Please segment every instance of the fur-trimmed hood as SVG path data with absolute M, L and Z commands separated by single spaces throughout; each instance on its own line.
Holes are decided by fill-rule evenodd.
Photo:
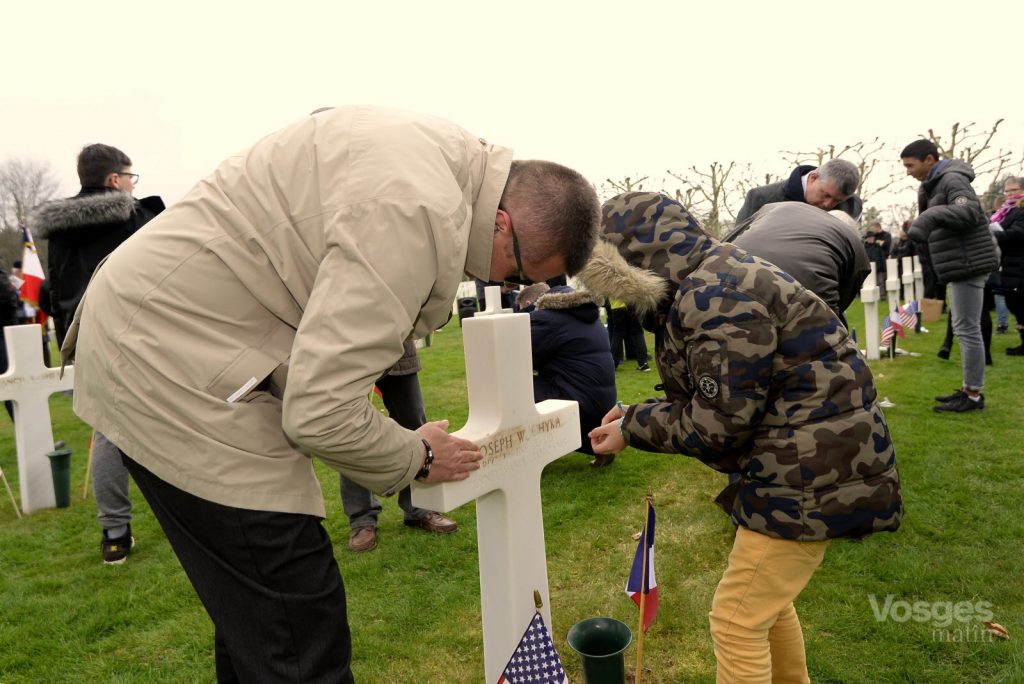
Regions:
M 722 244 L 704 232 L 682 204 L 666 196 L 656 193 L 634 193 L 620 194 L 605 202 L 602 208 L 602 237 L 587 264 L 577 277 L 587 289 L 607 298 L 617 300 L 632 308 L 642 317 L 659 309 L 678 284 L 698 266 L 708 251 Z
M 545 282 L 526 287 L 519 295 L 516 302 L 516 308 L 519 312 L 530 313 L 540 310 L 557 311 L 570 315 L 584 323 L 591 323 L 600 319 L 599 308 L 604 303 L 604 297 L 596 293 L 583 290 L 576 290 L 568 286 L 560 285 L 549 289 Z M 524 305 L 524 301 L 528 301 L 536 296 L 536 300 L 531 304 Z M 536 290 L 543 290 L 543 294 L 537 296 Z
M 129 193 L 117 190 L 111 190 L 104 192 L 83 192 L 74 197 L 47 202 L 34 209 L 30 216 L 30 224 L 36 237 L 47 239 L 58 233 L 114 223 L 122 223 L 130 218 L 136 207 L 136 200 Z
M 535 308 L 549 310 L 568 309 L 591 305 L 598 307 L 603 304 L 604 298 L 597 293 L 583 290 L 573 290 L 569 288 L 556 287 L 538 298 Z

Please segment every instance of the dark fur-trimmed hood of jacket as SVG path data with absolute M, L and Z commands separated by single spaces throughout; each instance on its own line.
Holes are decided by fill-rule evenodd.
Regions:
M 600 307 L 605 299 L 597 293 L 584 290 L 566 292 L 550 291 L 539 297 L 536 303 L 536 308 L 549 310 L 568 309 L 589 305 Z
M 36 208 L 30 216 L 30 224 L 36 237 L 48 238 L 60 232 L 85 229 L 95 226 L 127 221 L 135 211 L 136 201 L 128 192 L 114 190 L 107 192 L 91 193 L 45 203 Z
M 558 311 L 567 314 L 584 323 L 592 323 L 600 319 L 599 308 L 604 303 L 604 298 L 597 293 L 584 290 L 572 290 L 567 287 L 558 287 L 538 298 L 534 310 Z
M 678 284 L 702 262 L 708 252 L 722 244 L 704 232 L 682 204 L 666 196 L 656 193 L 625 193 L 605 202 L 602 208 L 602 238 L 587 264 L 577 277 L 587 289 L 631 307 L 642 317 L 657 310 L 665 303 L 667 295 L 675 290 L 672 284 Z

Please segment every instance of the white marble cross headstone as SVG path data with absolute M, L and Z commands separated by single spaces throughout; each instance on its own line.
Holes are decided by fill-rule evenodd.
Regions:
M 51 394 L 73 388 L 74 369 L 69 366 L 65 368 L 63 378 L 59 378 L 60 369 L 46 367 L 43 362 L 41 326 L 37 324 L 4 327 L 9 364 L 8 370 L 0 376 L 0 401 L 10 400 L 14 402 L 15 435 L 22 509 L 26 514 L 41 508 L 53 508 L 56 503 L 50 464 L 45 454 L 53 450 L 54 445 L 48 401 Z
M 924 274 L 918 254 L 912 257 L 913 261 L 914 298 L 920 306 L 921 301 L 924 297 Z
M 547 400 L 535 405 L 533 398 L 530 324 L 528 314 L 501 314 L 498 288 L 486 289 L 487 309 L 463 321 L 469 407 L 469 422 L 455 434 L 479 445 L 485 455 L 480 469 L 464 481 L 431 485 L 413 484 L 412 497 L 415 506 L 446 513 L 475 499 L 477 504 L 477 527 L 486 684 L 497 682 L 535 612 L 534 591 L 539 591 L 543 602 L 542 615 L 551 628 L 540 484 L 541 472 L 548 463 L 580 447 L 579 409 L 575 401 Z
M 897 310 L 899 307 L 899 301 L 900 281 L 898 269 L 898 260 L 894 258 L 887 258 L 886 263 L 887 275 L 885 284 L 888 297 L 889 313 L 893 320 L 898 321 L 897 314 Z
M 860 297 L 865 309 L 865 336 L 866 356 L 868 360 L 876 360 L 880 359 L 878 311 L 879 289 L 877 285 L 877 265 L 874 261 L 870 265 L 871 270 L 865 279 L 860 293 Z

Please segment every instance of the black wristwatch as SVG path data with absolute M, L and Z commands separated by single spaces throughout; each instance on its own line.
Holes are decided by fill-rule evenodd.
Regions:
M 431 446 L 428 441 L 422 438 L 422 442 L 426 450 L 426 454 L 423 465 L 417 473 L 414 479 L 417 480 L 424 480 L 429 476 L 431 467 L 434 460 L 434 455 Z

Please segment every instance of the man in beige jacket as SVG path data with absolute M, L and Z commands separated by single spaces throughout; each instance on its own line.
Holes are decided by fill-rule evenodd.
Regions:
M 383 416 L 367 400 L 374 381 L 400 358 L 406 338 L 427 335 L 447 322 L 462 274 L 489 280 L 541 281 L 582 268 L 596 240 L 599 206 L 592 186 L 576 172 L 548 161 L 513 162 L 511 153 L 440 119 L 368 107 L 346 107 L 321 111 L 272 134 L 222 164 L 186 196 L 117 249 L 96 272 L 62 352 L 76 363 L 75 412 L 117 445 L 214 623 L 218 679 L 230 681 L 350 681 L 350 638 L 342 579 L 321 521 L 325 514 L 321 489 L 312 469 L 313 455 L 371 491 L 391 495 L 416 480 L 430 483 L 466 479 L 480 464 L 476 445 L 447 435 L 447 421 L 431 422 L 412 432 Z

